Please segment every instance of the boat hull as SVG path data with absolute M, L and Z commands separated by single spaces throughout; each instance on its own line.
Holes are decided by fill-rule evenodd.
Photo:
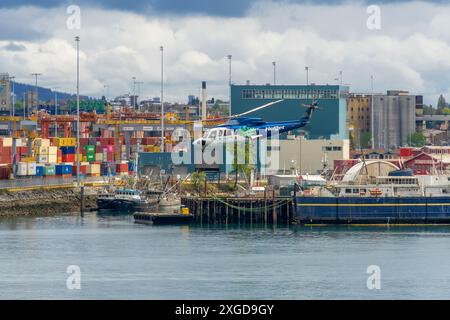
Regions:
M 190 224 L 193 220 L 193 215 L 171 214 L 165 214 L 157 213 L 159 214 L 143 213 L 135 213 L 134 218 L 136 223 L 147 224 L 163 225 L 168 224 L 174 224 L 176 225 L 181 224 Z
M 126 200 L 118 199 L 97 199 L 97 207 L 99 211 L 128 212 L 140 212 L 145 211 L 149 209 L 149 205 L 143 202 Z
M 365 197 L 314 197 L 302 196 L 296 198 L 297 206 L 297 220 L 302 223 L 321 224 L 450 224 L 450 197 L 375 197 L 371 198 Z

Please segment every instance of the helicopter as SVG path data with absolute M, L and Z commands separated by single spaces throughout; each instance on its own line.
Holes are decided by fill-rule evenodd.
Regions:
M 317 100 L 313 100 L 310 105 L 302 104 L 302 106 L 307 108 L 303 116 L 298 120 L 271 122 L 267 122 L 259 118 L 255 118 L 243 117 L 246 115 L 271 106 L 285 100 L 283 99 L 271 102 L 242 113 L 228 117 L 220 118 L 220 120 L 225 119 L 229 120 L 225 124 L 214 127 L 204 133 L 203 137 L 197 139 L 193 141 L 193 145 L 200 145 L 205 146 L 214 143 L 224 143 L 233 142 L 249 138 L 253 140 L 262 137 L 271 137 L 272 131 L 276 131 L 278 134 L 290 131 L 304 127 L 309 124 L 314 111 L 316 110 L 320 110 Z

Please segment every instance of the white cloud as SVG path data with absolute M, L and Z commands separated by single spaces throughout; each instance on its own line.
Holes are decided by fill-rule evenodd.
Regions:
M 254 83 L 272 82 L 272 61 L 277 61 L 277 82 L 289 84 L 304 83 L 304 66 L 311 66 L 310 79 L 316 83 L 334 83 L 340 69 L 344 71 L 344 82 L 350 83 L 353 91 L 368 91 L 370 87 L 370 75 L 374 74 L 376 92 L 391 89 L 405 89 L 418 94 L 424 94 L 427 101 L 434 103 L 441 91 L 450 98 L 450 5 L 417 2 L 381 5 L 382 30 L 374 31 L 366 29 L 366 7 L 356 2 L 350 2 L 339 6 L 286 4 L 266 2 L 256 5 L 243 18 L 222 18 L 203 16 L 190 16 L 155 17 L 82 6 L 82 28 L 79 32 L 81 39 L 81 93 L 100 96 L 104 91 L 103 85 L 108 82 L 114 95 L 132 91 L 131 76 L 146 83 L 142 86 L 143 98 L 159 95 L 160 61 L 159 45 L 164 45 L 166 95 L 171 100 L 185 101 L 187 94 L 197 94 L 202 80 L 207 80 L 210 94 L 222 98 L 227 97 L 228 67 L 227 54 L 233 54 L 233 81 L 239 83 L 250 80 Z M 43 72 L 40 83 L 49 86 L 57 86 L 69 91 L 75 91 L 75 68 L 74 31 L 66 28 L 66 8 L 48 9 L 23 7 L 16 9 L 0 9 L 0 21 L 8 21 L 8 38 L 0 32 L 0 37 L 8 40 L 0 41 L 0 71 L 11 72 L 22 82 L 32 82 L 30 72 Z M 8 50 L 12 43 L 22 50 Z M 10 39 L 16 29 L 20 36 Z

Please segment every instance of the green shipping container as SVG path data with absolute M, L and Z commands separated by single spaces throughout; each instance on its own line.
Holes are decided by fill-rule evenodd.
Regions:
M 86 156 L 86 160 L 89 161 L 95 161 L 95 154 L 87 154 Z
M 55 166 L 53 165 L 49 166 L 44 166 L 44 176 L 48 176 L 55 175 Z
M 95 146 L 91 145 L 88 145 L 83 148 L 88 152 L 86 153 L 91 153 L 95 154 Z

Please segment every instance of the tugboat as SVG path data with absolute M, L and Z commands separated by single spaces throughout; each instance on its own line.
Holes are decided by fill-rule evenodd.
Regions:
M 97 207 L 99 211 L 131 212 L 139 212 L 146 211 L 153 206 L 157 204 L 157 200 L 148 200 L 142 196 L 141 192 L 137 190 L 133 189 L 118 189 L 111 193 L 107 193 L 100 195 L 97 199 Z

